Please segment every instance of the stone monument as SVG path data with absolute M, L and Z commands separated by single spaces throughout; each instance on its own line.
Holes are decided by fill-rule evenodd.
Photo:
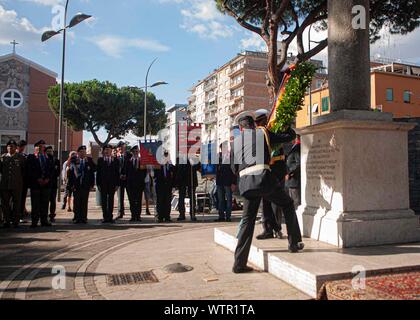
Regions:
M 420 230 L 419 219 L 409 207 L 408 148 L 407 134 L 414 126 L 410 124 L 392 122 L 392 114 L 371 111 L 370 78 L 369 9 L 369 0 L 328 0 L 329 22 L 329 82 L 332 113 L 315 119 L 314 125 L 300 130 L 302 137 L 302 204 L 298 211 L 298 216 L 304 236 L 309 237 L 341 247 L 355 247 L 420 241 Z M 366 9 L 366 28 L 354 28 L 353 22 L 355 16 L 352 11 L 357 5 Z

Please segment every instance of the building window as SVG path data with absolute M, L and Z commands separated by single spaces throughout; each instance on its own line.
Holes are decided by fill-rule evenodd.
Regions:
M 323 97 L 322 100 L 322 112 L 328 112 L 329 110 L 329 97 Z
M 386 92 L 386 100 L 389 101 L 393 101 L 394 99 L 394 95 L 393 90 L 392 88 L 388 88 Z
M 15 109 L 19 108 L 23 103 L 24 101 L 22 94 L 17 90 L 13 89 L 9 89 L 4 92 L 3 93 L 1 97 L 1 101 L 4 106 L 8 108 Z
M 321 80 L 317 80 L 316 83 L 316 89 L 318 89 L 322 87 L 323 81 Z
M 409 91 L 404 91 L 404 97 L 403 95 L 404 101 L 404 103 L 411 103 L 411 92 Z

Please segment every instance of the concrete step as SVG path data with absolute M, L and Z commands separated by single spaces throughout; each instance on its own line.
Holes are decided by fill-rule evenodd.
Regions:
M 290 254 L 287 249 L 287 240 L 272 239 L 260 241 L 254 239 L 251 248 L 249 258 L 250 263 L 284 281 L 315 299 L 324 282 L 345 279 L 351 279 L 361 272 L 369 276 L 383 273 L 402 272 L 420 270 L 420 243 L 369 247 L 362 248 L 340 249 L 334 246 L 311 239 L 304 239 L 305 245 L 305 250 L 297 254 Z M 237 242 L 236 236 L 237 227 L 226 227 L 214 229 L 214 242 L 234 253 Z M 255 235 L 261 231 L 261 226 L 256 225 Z

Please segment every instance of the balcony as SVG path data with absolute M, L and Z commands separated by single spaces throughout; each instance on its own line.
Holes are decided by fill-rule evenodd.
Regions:
M 242 100 L 243 99 L 243 95 L 238 95 L 234 96 L 236 95 L 231 95 L 230 97 L 230 101 L 235 103 Z
M 208 125 L 210 124 L 217 123 L 217 117 L 215 116 L 209 116 L 211 117 L 206 117 L 204 121 L 204 124 Z
M 219 110 L 218 109 L 218 108 L 217 104 L 213 103 L 206 103 L 205 112 L 205 113 L 209 113 L 215 111 Z
M 229 72 L 229 77 L 232 78 L 242 73 L 243 71 L 244 73 L 244 67 L 239 68 L 231 69 Z
M 187 110 L 190 112 L 195 112 L 197 107 L 196 104 L 192 104 L 190 105 L 189 105 Z
M 206 84 L 205 83 L 204 90 L 205 92 L 206 90 L 206 92 L 214 89 L 217 88 L 217 81 L 213 81 L 211 82 L 210 82 Z
M 230 89 L 233 90 L 237 89 L 244 85 L 244 79 L 241 79 L 241 81 L 235 81 L 237 82 L 231 81 L 230 85 Z
M 188 100 L 190 103 L 194 103 L 196 101 L 197 97 L 194 95 L 193 95 L 189 97 Z
M 207 99 L 206 97 L 206 102 L 210 102 L 218 100 L 217 99 L 217 95 L 213 93 L 212 94 L 208 94 Z
M 234 105 L 231 109 L 229 113 L 229 117 L 230 116 L 232 117 L 237 115 L 245 110 L 244 105 L 245 104 L 240 104 L 238 105 Z

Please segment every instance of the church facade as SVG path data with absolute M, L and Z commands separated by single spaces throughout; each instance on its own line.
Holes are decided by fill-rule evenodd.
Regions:
M 56 150 L 58 146 L 58 119 L 50 109 L 48 105 L 48 99 L 47 95 L 50 87 L 56 84 L 57 74 L 19 55 L 13 53 L 4 56 L 0 56 L 0 143 L 3 152 L 8 140 L 12 139 L 17 140 L 26 140 L 28 143 L 28 152 L 32 152 L 34 143 L 41 139 L 43 139 Z M 76 132 L 64 126 L 63 131 L 63 149 L 68 151 L 77 149 L 77 146 L 81 145 L 83 140 L 83 132 Z

